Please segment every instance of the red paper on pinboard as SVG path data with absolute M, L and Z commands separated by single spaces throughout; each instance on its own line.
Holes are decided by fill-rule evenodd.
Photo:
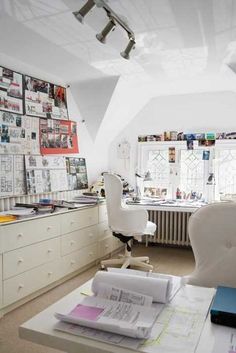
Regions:
M 49 154 L 70 154 L 79 152 L 78 144 L 77 127 L 76 122 L 68 120 L 48 119 L 40 119 L 40 152 L 42 155 Z

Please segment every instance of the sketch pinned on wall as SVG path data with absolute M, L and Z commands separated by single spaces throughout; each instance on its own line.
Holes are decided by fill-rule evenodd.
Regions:
M 14 155 L 0 155 L 0 197 L 7 197 L 17 195 L 23 195 L 26 191 L 25 182 L 24 159 L 23 155 L 12 156 Z
M 25 173 L 24 160 L 24 156 L 22 155 L 16 155 L 18 156 L 14 156 L 14 163 L 13 167 L 14 171 L 14 195 L 22 195 L 26 194 L 26 186 Z
M 66 120 L 44 119 L 40 119 L 40 150 L 42 155 L 49 154 L 57 154 L 78 153 L 79 151 L 78 144 L 77 131 L 77 127 L 76 122 Z
M 69 190 L 78 190 L 87 189 L 88 187 L 88 181 L 86 163 L 85 158 L 66 157 L 66 166 Z
M 27 116 L 23 116 L 7 112 L 0 112 L 0 153 L 13 154 L 29 154 L 31 153 L 36 154 L 40 154 L 39 143 L 39 119 Z
M 8 156 L 0 155 L 0 193 L 1 197 L 8 196 L 12 196 L 14 193 L 13 174 L 13 156 L 11 155 Z
M 14 113 L 23 114 L 23 75 L 9 69 L 0 66 L 0 110 Z
M 25 110 L 27 115 L 40 117 L 45 118 L 64 119 L 68 119 L 67 103 L 66 98 L 66 88 L 41 80 L 25 75 L 24 78 L 25 100 Z
M 48 156 L 26 155 L 25 158 L 26 178 L 27 192 L 29 194 L 34 194 L 68 190 L 68 183 L 67 178 L 65 157 L 61 156 Z

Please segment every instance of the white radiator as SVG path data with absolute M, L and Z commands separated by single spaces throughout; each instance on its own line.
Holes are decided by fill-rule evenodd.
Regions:
M 188 222 L 190 217 L 192 213 L 190 212 L 184 212 L 162 211 L 156 211 L 150 210 L 152 211 L 148 211 L 149 215 L 149 220 L 153 222 L 157 225 L 157 229 L 154 238 L 154 242 L 162 244 L 166 244 L 184 246 L 190 246 L 190 242 L 188 234 Z

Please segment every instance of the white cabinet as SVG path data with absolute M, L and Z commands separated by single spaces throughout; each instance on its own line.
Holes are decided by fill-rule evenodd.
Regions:
M 40 217 L 34 219 L 21 221 L 10 224 L 4 224 L 0 226 L 0 235 L 2 246 L 2 252 L 6 252 L 15 249 L 45 240 L 55 237 L 60 235 L 60 219 L 61 219 L 59 215 L 51 215 L 44 218 Z
M 57 284 L 93 264 L 99 259 L 107 255 L 122 245 L 112 235 L 107 223 L 107 216 L 106 205 L 96 206 L 62 212 L 50 215 L 46 215 L 5 224 L 0 225 L 0 316 L 8 311 L 40 293 L 50 287 Z
M 3 254 L 3 279 L 6 279 L 24 272 L 32 268 L 39 266 L 43 264 L 54 260 L 60 256 L 60 238 L 55 238 L 35 244 L 11 251 Z

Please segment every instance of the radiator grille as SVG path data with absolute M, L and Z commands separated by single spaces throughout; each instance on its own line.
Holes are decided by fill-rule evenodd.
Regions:
M 184 212 L 162 211 L 156 211 L 150 210 L 152 211 L 148 211 L 149 215 L 149 220 L 155 223 L 157 227 L 156 233 L 154 238 L 154 242 L 164 244 L 176 245 L 185 246 L 190 246 L 190 242 L 188 234 L 188 222 L 190 217 L 192 213 L 190 212 Z

